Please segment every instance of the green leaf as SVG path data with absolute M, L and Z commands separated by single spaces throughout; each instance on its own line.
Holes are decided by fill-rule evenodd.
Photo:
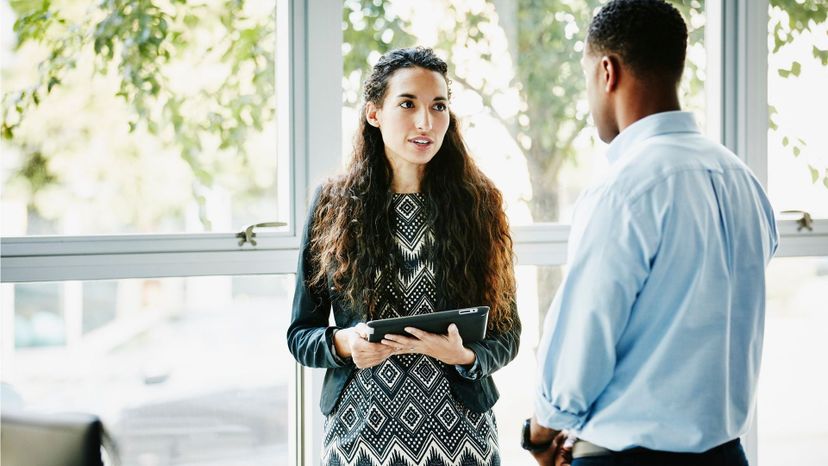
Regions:
M 47 0 L 10 0 L 9 5 L 15 13 L 19 16 L 27 15 L 39 9 L 43 9 L 48 10 L 51 2 Z
M 798 61 L 794 61 L 791 68 L 791 73 L 795 76 L 799 76 L 801 72 L 801 65 Z
M 809 164 L 808 167 L 811 175 L 811 179 L 812 183 L 816 183 L 819 177 L 819 172 L 816 168 Z
M 795 146 L 794 148 L 793 146 L 793 153 L 795 157 L 798 157 L 800 155 L 801 151 L 799 147 Z
M 783 137 L 782 142 L 783 147 L 787 147 L 789 143 L 789 140 L 787 136 L 785 137 Z
M 47 87 L 47 94 L 50 93 L 55 85 L 60 84 L 61 81 L 57 78 L 55 76 L 51 76 L 48 82 Z
M 780 69 L 777 71 L 780 77 L 781 76 L 783 78 L 788 78 L 790 74 L 791 74 L 789 70 L 781 69 Z
M 814 57 L 818 59 L 819 59 L 823 66 L 828 66 L 828 50 L 822 50 L 815 46 L 813 46 L 812 51 Z

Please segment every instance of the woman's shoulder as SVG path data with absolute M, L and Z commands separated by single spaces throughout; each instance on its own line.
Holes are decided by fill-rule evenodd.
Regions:
M 345 175 L 338 175 L 340 176 L 331 177 L 319 184 L 316 188 L 314 198 L 318 199 L 322 198 L 326 199 L 339 198 L 346 196 L 348 189 L 348 181 Z
M 316 186 L 310 198 L 310 202 L 309 206 L 314 210 L 321 205 L 329 204 L 334 199 L 342 197 L 345 190 L 345 185 L 344 180 L 340 177 L 335 178 L 329 178 Z

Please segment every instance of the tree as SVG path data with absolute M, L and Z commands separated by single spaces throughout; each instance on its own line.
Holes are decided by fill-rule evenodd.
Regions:
M 218 0 L 195 4 L 180 0 L 105 0 L 101 2 L 14 0 L 10 3 L 17 17 L 13 27 L 17 40 L 14 46 L 20 56 L 42 54 L 35 80 L 3 93 L 3 143 L 23 154 L 19 171 L 3 184 L 28 192 L 29 208 L 50 219 L 60 214 L 51 211 L 61 195 L 43 196 L 61 185 L 63 194 L 73 194 L 65 173 L 54 170 L 57 165 L 73 165 L 64 159 L 74 158 L 51 144 L 49 137 L 66 145 L 90 144 L 102 127 L 125 134 L 126 127 L 136 142 L 111 150 L 108 173 L 89 174 L 95 178 L 118 176 L 113 170 L 127 171 L 135 166 L 135 181 L 121 180 L 112 190 L 109 207 L 127 229 L 143 231 L 160 222 L 182 217 L 185 198 L 195 198 L 202 223 L 210 230 L 205 192 L 221 185 L 241 199 L 249 199 L 274 190 L 275 172 L 259 183 L 238 183 L 262 177 L 252 161 L 274 154 L 250 153 L 251 138 L 266 131 L 275 114 L 275 9 L 251 15 L 245 0 Z M 139 166 L 137 145 L 149 145 L 155 151 L 172 153 L 181 163 L 157 160 L 153 167 Z M 72 128 L 74 122 L 56 122 L 42 115 L 47 112 L 60 112 L 64 105 L 80 105 L 87 110 L 74 115 L 85 124 Z M 106 96 L 87 91 L 88 83 L 78 83 L 91 78 L 93 86 L 111 88 L 106 110 L 95 107 Z M 112 119 L 126 117 L 119 128 L 107 128 L 109 122 L 89 121 L 88 116 L 98 110 Z M 212 70 L 216 77 L 195 83 L 180 82 L 194 78 L 188 67 Z M 167 182 L 168 190 L 154 190 L 151 185 L 167 176 L 162 170 L 173 171 L 181 178 Z M 31 128 L 34 120 L 50 129 L 48 138 Z M 85 102 L 66 102 L 79 94 L 85 94 Z M 175 189 L 175 183 L 183 184 L 185 192 Z M 70 121 L 72 116 L 60 115 Z
M 509 2 L 504 0 L 485 2 L 443 2 L 439 35 L 434 45 L 451 64 L 454 84 L 478 93 L 486 108 L 495 108 L 494 100 L 506 93 L 515 92 L 520 96 L 520 111 L 504 117 L 492 112 L 525 152 L 532 183 L 532 199 L 529 204 L 535 222 L 555 221 L 559 220 L 558 185 L 556 181 L 564 162 L 576 160 L 575 140 L 587 126 L 587 111 L 575 104 L 584 94 L 584 84 L 579 62 L 583 45 L 583 25 L 587 24 L 600 1 L 528 0 Z M 373 51 L 375 55 L 397 47 L 413 46 L 419 38 L 409 32 L 413 26 L 406 18 L 394 17 L 387 6 L 388 2 L 348 1 L 344 10 L 344 41 L 348 46 L 345 56 L 345 77 L 369 68 L 366 59 Z M 492 81 L 496 68 L 508 66 L 504 59 L 512 62 L 515 72 L 507 86 Z M 691 93 L 703 89 L 703 84 L 697 72 L 699 63 L 689 62 L 687 88 Z M 676 3 L 686 16 L 703 14 L 702 2 L 688 0 Z M 496 50 L 491 30 L 504 29 L 510 48 L 506 51 Z M 691 43 L 700 41 L 704 34 L 703 27 L 691 28 Z M 355 100 L 345 104 L 356 105 Z

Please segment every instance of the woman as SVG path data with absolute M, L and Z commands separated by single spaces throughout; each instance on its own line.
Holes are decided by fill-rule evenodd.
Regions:
M 291 352 L 302 365 L 327 368 L 321 399 L 322 412 L 326 415 L 323 464 L 500 465 L 496 425 L 491 409 L 499 396 L 490 375 L 516 357 L 521 327 L 516 312 L 512 244 L 500 193 L 471 160 L 449 105 L 447 65 L 428 48 L 392 50 L 379 60 L 365 84 L 365 101 L 352 160 L 346 174 L 323 185 L 316 194 L 305 228 L 288 342 Z M 360 324 L 368 320 L 431 312 L 483 304 L 491 307 L 486 339 L 465 345 L 453 325 L 446 336 L 410 329 L 413 339 L 391 334 L 380 343 L 369 343 Z M 332 307 L 336 326 L 328 326 Z

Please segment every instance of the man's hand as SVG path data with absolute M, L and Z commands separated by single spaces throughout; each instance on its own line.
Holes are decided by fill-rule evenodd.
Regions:
M 474 363 L 476 357 L 474 352 L 463 346 L 463 341 L 455 324 L 450 324 L 446 335 L 430 333 L 416 328 L 406 327 L 405 331 L 413 336 L 407 337 L 402 335 L 388 334 L 382 339 L 382 344 L 392 348 L 396 354 L 416 353 L 428 355 L 450 365 L 469 365 Z
M 566 432 L 559 432 L 553 440 L 549 448 L 539 452 L 534 452 L 532 453 L 539 465 L 570 466 L 572 460 L 571 453 L 571 447 L 566 444 L 567 436 Z
M 394 353 L 394 349 L 380 343 L 371 343 L 367 341 L 368 335 L 365 329 L 365 324 L 360 322 L 357 326 L 337 331 L 334 336 L 334 344 L 336 352 L 339 356 L 344 358 L 351 357 L 358 368 L 362 369 L 376 366 L 384 361 Z
M 571 462 L 571 448 L 566 444 L 567 436 L 566 432 L 550 429 L 540 425 L 534 416 L 531 421 L 530 430 L 530 443 L 534 445 L 539 445 L 551 442 L 549 447 L 545 450 L 531 453 L 540 466 L 568 466 Z

